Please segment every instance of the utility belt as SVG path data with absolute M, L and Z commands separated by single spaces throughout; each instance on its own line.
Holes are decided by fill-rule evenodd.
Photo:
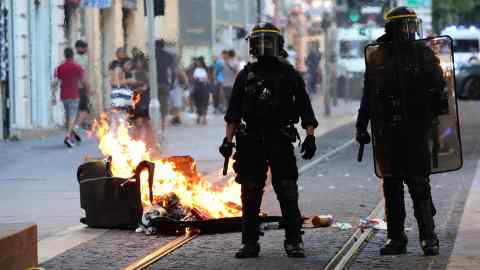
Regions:
M 255 139 L 259 141 L 264 142 L 266 138 L 277 136 L 283 136 L 287 138 L 291 143 L 295 143 L 298 140 L 300 144 L 300 137 L 298 131 L 293 124 L 274 126 L 269 126 L 265 127 L 265 126 L 248 125 L 241 124 L 237 131 L 237 140 L 242 138 L 243 136 L 247 136 Z

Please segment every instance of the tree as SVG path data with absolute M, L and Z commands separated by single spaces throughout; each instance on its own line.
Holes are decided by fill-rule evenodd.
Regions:
M 444 28 L 448 25 L 452 24 L 471 25 L 471 24 L 478 25 L 480 22 L 480 20 L 477 15 L 480 10 L 480 0 L 432 0 L 433 18 L 433 25 L 434 31 L 438 33 Z

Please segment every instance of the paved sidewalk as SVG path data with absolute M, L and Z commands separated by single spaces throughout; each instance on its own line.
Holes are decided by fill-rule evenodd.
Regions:
M 448 263 L 447 270 L 480 269 L 480 188 L 480 162 L 478 162 L 472 185 L 468 197 L 458 231 L 454 246 L 454 248 Z
M 60 131 L 53 136 L 45 138 L 12 142 L 0 142 L 0 214 L 0 223 L 27 222 L 35 221 L 38 225 L 40 257 L 59 252 L 48 248 L 54 246 L 67 248 L 90 239 L 104 232 L 85 228 L 79 222 L 79 218 L 83 216 L 83 211 L 80 207 L 79 200 L 79 189 L 76 177 L 76 169 L 84 160 L 85 156 L 100 157 L 97 139 L 84 137 L 84 141 L 78 146 L 70 149 L 63 144 L 63 132 Z M 218 152 L 218 147 L 225 133 L 225 124 L 223 120 L 223 115 L 208 115 L 208 126 L 196 125 L 196 115 L 184 113 L 183 118 L 184 124 L 178 127 L 168 126 L 162 144 L 164 156 L 177 155 L 190 155 L 196 160 L 200 173 L 208 174 L 221 169 L 224 160 Z M 358 101 L 348 103 L 340 102 L 339 106 L 333 107 L 331 117 L 327 118 L 322 116 L 323 109 L 320 97 L 314 97 L 312 101 L 320 124 L 315 135 L 319 136 L 337 127 L 351 122 L 354 118 L 358 105 Z

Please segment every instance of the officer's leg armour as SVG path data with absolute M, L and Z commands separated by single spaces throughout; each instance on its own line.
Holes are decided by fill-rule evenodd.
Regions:
M 410 177 L 407 182 L 410 194 L 413 201 L 414 209 L 414 214 L 417 220 L 420 240 L 426 240 L 437 239 L 434 231 L 435 227 L 433 217 L 436 213 L 435 207 L 434 207 L 431 195 L 431 190 L 429 181 L 428 177 Z
M 302 224 L 302 220 L 298 204 L 298 189 L 297 184 L 295 179 L 286 179 L 277 181 L 271 180 L 279 201 L 282 214 L 285 224 L 285 233 L 286 243 L 293 244 L 302 242 L 302 234 L 301 230 Z
M 401 178 L 388 178 L 386 177 L 383 181 L 383 189 L 385 201 L 385 206 L 387 226 L 388 238 L 394 240 L 407 240 L 404 232 L 404 224 L 406 213 L 405 214 L 404 191 L 404 186 L 403 182 Z
M 281 208 L 283 218 L 285 223 L 286 243 L 302 243 L 301 231 L 302 221 L 297 199 L 299 198 L 297 183 L 298 175 L 298 170 L 292 144 L 288 139 L 282 136 L 272 138 L 272 142 L 269 148 L 269 153 L 268 158 L 272 176 L 272 184 Z
M 242 236 L 242 243 L 246 245 L 253 245 L 257 243 L 259 238 L 259 215 L 262 198 L 265 179 L 255 179 L 256 181 L 245 181 L 241 186 L 242 211 L 243 213 Z

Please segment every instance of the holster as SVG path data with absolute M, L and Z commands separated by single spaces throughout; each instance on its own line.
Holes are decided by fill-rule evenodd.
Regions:
M 297 140 L 298 139 L 300 144 L 300 136 L 297 129 L 292 125 L 290 125 L 281 129 L 281 133 L 286 136 L 289 140 L 290 142 L 295 143 Z

